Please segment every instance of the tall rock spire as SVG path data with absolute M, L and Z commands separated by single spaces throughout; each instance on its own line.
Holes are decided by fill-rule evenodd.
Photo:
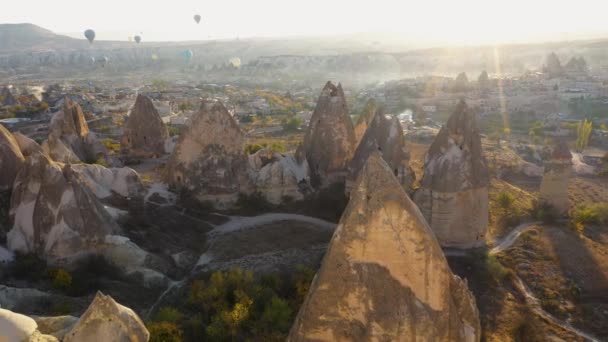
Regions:
M 415 175 L 409 164 L 410 156 L 405 146 L 405 142 L 403 132 L 401 125 L 396 117 L 388 118 L 380 112 L 377 112 L 369 122 L 369 126 L 356 149 L 354 156 L 349 165 L 349 175 L 347 181 L 347 190 L 349 192 L 360 171 L 364 166 L 370 155 L 377 151 L 387 163 L 400 183 L 408 193 L 411 189 L 412 184 L 415 179 Z
M 150 99 L 143 95 L 139 94 L 129 116 L 121 141 L 121 149 L 125 155 L 136 157 L 148 157 L 159 156 L 165 153 L 164 147 L 165 141 L 169 136 L 167 128 Z
M 221 102 L 203 101 L 199 111 L 192 120 L 187 129 L 182 133 L 167 165 L 167 180 L 172 187 L 189 194 L 198 201 L 209 201 L 220 207 L 230 206 L 237 200 L 239 192 L 246 192 L 250 185 L 247 173 L 247 158 L 244 153 L 245 136 L 235 121 Z
M 311 172 L 311 182 L 314 187 L 323 187 L 336 182 L 344 182 L 346 175 L 346 167 L 354 152 L 356 141 L 352 122 L 349 116 L 345 96 L 341 85 L 336 86 L 328 81 L 321 92 L 302 145 L 298 149 L 297 155 L 299 160 L 305 158 L 308 162 Z
M 288 341 L 364 341 L 379 340 L 402 341 L 479 341 L 481 332 L 478 312 L 474 298 L 463 281 L 452 273 L 440 247 L 430 228 L 417 208 L 404 192 L 389 166 L 378 153 L 373 153 L 360 173 L 348 205 L 335 232 L 318 273 L 302 306 L 290 333 Z
M 414 199 L 435 233 L 441 245 L 446 246 L 464 248 L 484 245 L 488 221 L 488 196 L 489 172 L 482 151 L 481 138 L 476 124 L 474 115 L 462 100 L 454 112 L 440 131 L 429 149 L 425 158 L 424 173 L 421 183 L 421 188 L 417 190 Z

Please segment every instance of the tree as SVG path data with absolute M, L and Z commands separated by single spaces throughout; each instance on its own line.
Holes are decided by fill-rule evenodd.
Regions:
M 585 119 L 579 123 L 577 127 L 577 132 L 576 149 L 579 153 L 583 151 L 588 145 L 592 130 L 592 122 Z
M 302 121 L 299 117 L 295 116 L 292 117 L 284 120 L 283 120 L 282 124 L 283 130 L 288 131 L 295 131 L 302 125 Z

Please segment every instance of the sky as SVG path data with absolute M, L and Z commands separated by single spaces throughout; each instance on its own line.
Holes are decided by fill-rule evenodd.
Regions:
M 411 38 L 457 44 L 497 43 L 608 37 L 608 1 L 600 0 L 423 0 L 232 0 L 106 0 L 87 1 L 79 0 L 15 0 L 4 5 L 0 15 L 0 23 L 32 23 L 59 33 L 80 37 L 86 28 L 95 29 L 98 40 L 127 40 L 129 36 L 141 35 L 144 41 L 169 41 L 231 38 L 334 35 L 370 32 L 398 33 Z M 197 25 L 192 17 L 196 14 L 202 15 L 202 22 Z

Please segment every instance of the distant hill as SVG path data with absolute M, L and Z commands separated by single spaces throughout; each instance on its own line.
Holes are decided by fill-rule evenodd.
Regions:
M 58 35 L 50 31 L 35 25 L 27 23 L 21 24 L 0 24 L 0 52 L 4 52 L 30 50 L 54 49 L 64 47 L 74 46 L 80 42 L 79 40 L 65 36 Z

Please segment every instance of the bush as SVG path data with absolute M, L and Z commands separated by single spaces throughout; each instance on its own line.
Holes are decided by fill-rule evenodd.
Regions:
M 262 145 L 258 144 L 247 144 L 245 148 L 245 153 L 249 155 L 255 154 L 255 153 L 264 148 Z
M 504 209 L 508 209 L 512 207 L 513 203 L 515 202 L 515 198 L 511 193 L 505 192 L 500 192 L 497 198 L 497 202 L 500 208 Z
M 25 279 L 33 281 L 39 280 L 45 276 L 47 268 L 46 262 L 37 255 L 33 253 L 29 253 L 25 254 L 21 253 L 16 253 L 15 258 L 13 262 L 11 267 L 13 275 L 17 278 L 21 279 Z
M 107 168 L 108 166 L 109 168 L 108 162 L 107 164 L 106 160 L 102 157 L 98 158 L 94 163 L 94 164 L 100 165 Z
M 65 291 L 69 289 L 72 285 L 72 277 L 70 273 L 64 269 L 60 268 L 52 271 L 51 273 L 52 281 L 52 285 L 55 289 Z
M 555 207 L 548 203 L 543 201 L 537 201 L 533 204 L 532 213 L 534 218 L 546 224 L 551 223 L 555 223 L 555 222 L 559 216 Z
M 149 323 L 147 327 L 150 334 L 149 342 L 182 342 L 182 332 L 176 324 L 168 322 L 152 322 L 154 323 Z
M 283 130 L 290 132 L 291 131 L 296 131 L 302 125 L 302 121 L 299 117 L 295 116 L 292 117 L 287 119 L 283 120 L 282 124 Z
M 174 308 L 170 307 L 162 307 L 155 316 L 155 321 L 159 321 L 159 322 L 163 321 L 165 322 L 176 323 L 180 322 L 183 318 L 183 314 L 178 310 Z
M 104 145 L 110 152 L 115 153 L 119 153 L 120 151 L 120 143 L 119 143 L 112 139 L 105 139 L 102 141 Z
M 596 224 L 603 225 L 608 224 L 608 203 L 592 203 L 590 204 L 583 204 L 579 205 L 572 210 L 571 216 L 573 223 L 586 224 Z

